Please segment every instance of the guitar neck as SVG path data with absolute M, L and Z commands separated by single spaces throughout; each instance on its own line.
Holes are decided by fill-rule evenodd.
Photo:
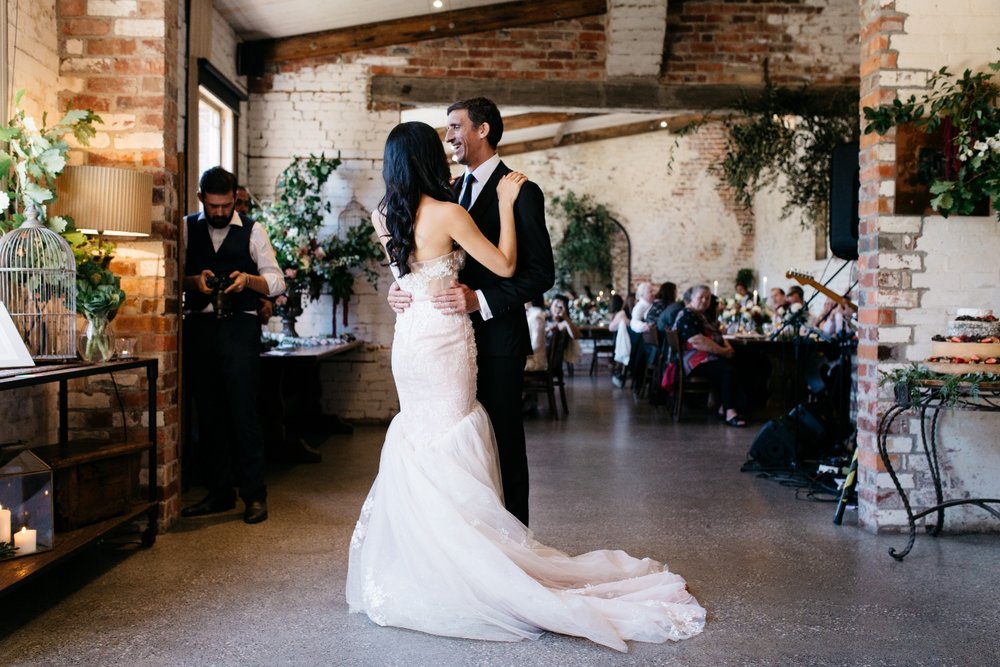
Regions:
M 811 287 L 815 289 L 840 305 L 845 305 L 852 309 L 855 313 L 858 311 L 858 306 L 845 296 L 841 295 L 815 280 L 810 276 L 793 271 L 790 271 L 785 274 L 787 278 L 796 280 L 801 285 Z

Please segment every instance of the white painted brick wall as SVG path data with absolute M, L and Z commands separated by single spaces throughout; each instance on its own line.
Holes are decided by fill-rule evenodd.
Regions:
M 47 111 L 51 117 L 58 113 L 58 79 L 59 73 L 58 32 L 56 19 L 55 0 L 42 0 L 37 2 L 21 2 L 16 4 L 8 1 L 9 44 L 13 45 L 8 54 L 8 66 L 12 68 L 10 74 L 10 93 L 25 90 L 20 106 L 41 125 L 41 114 Z M 18 24 L 15 32 L 15 17 Z
M 647 76 L 658 76 L 660 72 L 666 26 L 667 0 L 610 0 L 608 4 L 606 69 L 608 77 Z

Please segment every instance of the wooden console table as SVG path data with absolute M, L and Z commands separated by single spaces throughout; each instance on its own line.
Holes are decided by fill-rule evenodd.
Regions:
M 0 370 L 0 391 L 58 383 L 59 422 L 57 443 L 30 449 L 53 469 L 54 482 L 56 530 L 52 549 L 31 555 L 0 561 L 0 595 L 98 539 L 110 531 L 145 514 L 147 518 L 147 526 L 141 537 L 143 545 L 150 546 L 156 541 L 158 512 L 158 492 L 156 480 L 157 447 L 156 428 L 156 383 L 158 375 L 157 359 L 130 359 L 98 364 L 72 363 Z M 148 429 L 145 437 L 109 443 L 85 441 L 70 441 L 68 435 L 68 380 L 132 369 L 145 369 L 148 386 Z M 65 524 L 67 520 L 73 525 L 68 529 L 59 530 L 60 498 L 71 498 L 81 493 L 89 494 L 100 503 L 106 502 L 107 488 L 86 488 L 86 480 L 75 474 L 83 467 L 98 465 L 115 458 L 132 459 L 143 452 L 148 452 L 148 498 L 128 497 L 121 499 L 120 514 L 92 521 L 78 508 L 66 507 L 72 516 L 62 518 Z M 134 480 L 119 480 L 138 489 L 138 466 L 125 466 L 128 475 L 134 474 Z M 71 480 L 60 487 L 58 479 Z
M 969 383 L 959 384 L 959 393 L 952 401 L 942 393 L 943 382 L 939 380 L 923 380 L 915 383 L 916 395 L 911 395 L 906 384 L 896 385 L 895 392 L 896 403 L 881 417 L 878 426 L 878 450 L 882 461 L 893 482 L 907 513 L 909 533 L 907 544 L 903 550 L 889 549 L 889 554 L 900 562 L 914 547 L 917 520 L 932 514 L 936 514 L 935 522 L 925 528 L 931 536 L 938 536 L 943 526 L 945 508 L 968 504 L 978 506 L 1000 520 L 1000 511 L 990 505 L 1000 505 L 1000 498 L 971 498 L 944 500 L 937 449 L 937 427 L 940 410 L 945 407 L 953 407 L 971 410 L 1000 411 L 1000 383 L 980 383 L 975 391 Z M 936 505 L 915 513 L 892 465 L 887 449 L 887 441 L 893 423 L 900 415 L 912 409 L 919 414 L 921 442 L 935 491 Z

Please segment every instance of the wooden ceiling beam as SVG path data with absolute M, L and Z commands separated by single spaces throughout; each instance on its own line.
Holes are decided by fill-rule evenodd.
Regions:
M 377 76 L 371 79 L 371 99 L 374 104 L 427 105 L 446 105 L 474 94 L 490 98 L 502 108 L 508 106 L 627 111 L 706 111 L 732 109 L 743 94 L 760 95 L 764 86 L 746 86 L 735 84 L 663 84 L 653 79 L 597 81 L 543 81 L 512 79 L 477 79 Z M 805 89 L 803 99 L 827 100 L 836 95 L 858 95 L 857 87 L 816 85 Z
M 244 48 L 254 52 L 266 62 L 280 62 L 330 56 L 346 52 L 456 36 L 493 30 L 507 29 L 556 21 L 604 14 L 607 10 L 606 0 L 516 0 L 467 9 L 442 12 L 282 38 L 248 42 Z
M 501 143 L 498 150 L 501 155 L 505 157 L 525 153 L 552 149 L 554 148 L 647 133 L 668 131 L 676 133 L 692 125 L 711 120 L 719 120 L 724 116 L 717 114 L 702 114 L 698 113 L 666 117 L 652 116 L 646 120 L 577 132 L 558 134 L 552 137 L 509 144 Z
M 504 132 L 536 127 L 551 124 L 563 123 L 573 120 L 577 120 L 590 117 L 595 114 L 583 113 L 545 112 L 531 112 L 503 117 Z M 436 129 L 439 136 L 443 142 L 446 132 L 446 128 L 441 127 Z

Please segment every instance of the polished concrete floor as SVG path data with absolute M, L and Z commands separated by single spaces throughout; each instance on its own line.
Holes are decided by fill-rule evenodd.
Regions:
M 126 541 L 104 544 L 0 598 L 0 665 L 513 665 L 1000 665 L 1000 535 L 920 536 L 911 555 L 902 564 L 888 557 L 887 548 L 903 543 L 898 535 L 873 536 L 854 527 L 850 513 L 842 527 L 832 525 L 833 505 L 792 486 L 738 471 L 757 429 L 734 429 L 695 415 L 680 425 L 647 404 L 635 404 L 628 392 L 612 388 L 607 376 L 597 379 L 579 375 L 570 381 L 570 418 L 556 422 L 542 417 L 527 421 L 532 478 L 532 526 L 541 540 L 570 552 L 613 547 L 663 560 L 684 577 L 709 614 L 704 634 L 679 644 L 632 644 L 627 656 L 576 638 L 546 634 L 540 641 L 509 644 L 449 639 L 373 625 L 365 616 L 348 615 L 343 592 L 349 539 L 358 511 L 376 470 L 384 427 L 366 426 L 322 444 L 322 464 L 276 467 L 269 470 L 271 519 L 258 526 L 243 525 L 238 512 L 179 523 L 147 550 Z

